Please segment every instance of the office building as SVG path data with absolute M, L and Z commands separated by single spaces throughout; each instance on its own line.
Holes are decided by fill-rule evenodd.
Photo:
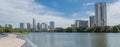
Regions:
M 88 27 L 88 21 L 86 20 L 81 20 L 80 23 L 80 27 Z
M 5 24 L 5 27 L 13 28 L 11 24 Z
M 8 27 L 7 23 L 6 25 L 5 23 L 5 27 Z
M 40 23 L 38 21 L 37 26 L 37 30 L 40 30 Z
M 80 27 L 80 20 L 75 20 L 75 27 Z
M 20 23 L 20 28 L 23 29 L 24 29 L 24 23 Z
M 96 3 L 95 6 L 95 12 L 96 22 L 96 26 L 107 26 L 107 13 L 106 9 L 107 11 L 106 6 L 106 2 L 98 2 L 100 3 Z
M 11 24 L 9 24 L 9 28 L 13 28 Z
M 88 27 L 88 21 L 86 20 L 75 20 L 75 25 L 77 28 L 80 27 Z
M 36 30 L 36 22 L 34 18 L 33 19 L 33 30 Z
M 29 23 L 27 23 L 27 30 L 31 30 L 32 28 L 31 24 Z
M 49 29 L 52 30 L 54 30 L 55 26 L 55 24 L 52 20 L 50 23 Z
M 48 29 L 48 27 L 46 23 L 42 23 L 41 26 L 41 30 L 43 31 Z
M 95 16 L 90 16 L 89 21 L 90 19 L 90 27 L 94 27 L 95 25 Z
M 73 24 L 72 23 L 71 28 L 75 28 L 76 26 L 77 25 Z

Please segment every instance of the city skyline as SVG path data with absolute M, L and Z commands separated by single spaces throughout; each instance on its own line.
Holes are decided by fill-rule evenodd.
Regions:
M 32 21 L 32 23 L 19 23 L 19 27 L 18 28 L 31 30 L 36 30 L 47 29 L 54 30 L 55 28 L 55 22 L 53 21 L 48 22 L 50 23 L 40 23 L 39 21 L 35 21 L 37 20 L 33 18 Z M 5 26 L 7 25 L 6 23 Z M 12 26 L 12 25 L 11 24 L 11 26 Z
M 120 0 L 92 0 L 94 1 L 86 0 L 82 1 L 78 0 L 60 0 L 62 1 L 56 0 L 51 0 L 48 4 L 48 1 L 46 0 L 16 0 L 18 1 L 14 0 L 9 1 L 7 0 L 1 0 L 0 3 L 0 16 L 1 14 L 0 20 L 1 18 L 0 23 L 1 21 L 0 25 L 10 24 L 14 26 L 15 27 L 19 27 L 19 23 L 32 23 L 31 19 L 34 18 L 39 21 L 43 23 L 49 23 L 49 21 L 55 21 L 57 27 L 70 27 L 71 24 L 74 24 L 74 20 L 88 20 L 89 18 L 89 16 L 94 15 L 95 11 L 94 8 L 95 10 L 95 3 L 100 2 L 106 2 L 107 4 L 107 8 L 108 10 L 107 9 L 108 14 L 107 12 L 108 16 L 107 15 L 108 19 L 107 17 L 108 22 L 107 20 L 108 25 L 115 25 L 120 24 L 120 22 L 115 21 L 118 20 L 120 20 L 119 17 L 120 17 L 119 14 L 120 16 L 120 11 L 118 11 L 120 6 L 119 7 L 120 3 Z M 63 2 L 62 4 L 59 2 Z M 114 8 L 116 9 L 113 9 Z

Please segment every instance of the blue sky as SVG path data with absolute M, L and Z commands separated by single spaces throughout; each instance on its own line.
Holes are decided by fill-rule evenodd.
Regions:
M 65 14 L 60 16 L 68 18 L 73 18 L 72 14 L 73 15 L 75 13 L 80 13 L 80 16 L 83 16 L 88 17 L 90 15 L 86 14 L 86 12 L 90 11 L 94 12 L 94 4 L 98 2 L 103 2 L 112 3 L 116 0 L 35 0 L 36 3 L 41 4 L 49 8 L 55 10 L 53 11 L 57 11 L 62 13 Z M 78 15 L 78 17 L 79 17 L 79 16 Z
M 120 11 L 118 11 L 120 7 L 120 0 L 0 0 L 0 25 L 11 24 L 15 27 L 19 27 L 19 23 L 30 23 L 32 26 L 32 19 L 34 18 L 36 19 L 36 23 L 47 23 L 49 26 L 49 22 L 52 21 L 56 22 L 55 23 L 55 27 L 70 27 L 72 23 L 73 25 L 75 22 L 75 20 L 88 20 L 89 22 L 89 16 L 94 15 L 94 10 L 95 12 L 94 5 L 95 3 L 100 2 L 107 2 L 107 22 L 109 26 L 111 26 L 115 25 L 120 24 L 120 22 L 117 22 L 120 21 Z M 117 19 L 118 21 L 116 21 Z

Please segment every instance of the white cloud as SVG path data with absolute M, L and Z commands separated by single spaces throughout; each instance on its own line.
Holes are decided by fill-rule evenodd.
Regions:
M 90 19 L 81 12 L 76 12 L 78 13 L 73 13 L 72 16 L 76 21 L 76 19 L 79 20 L 86 20 Z
M 108 25 L 112 26 L 115 25 L 120 24 L 119 20 L 120 22 L 120 10 L 119 12 L 120 8 L 120 0 L 117 1 L 113 3 L 107 5 L 109 6 L 107 8 L 108 12 L 108 16 L 107 17 L 108 21 Z
M 87 2 L 89 3 L 85 3 L 82 5 L 91 6 L 89 5 L 94 5 L 94 3 L 92 2 Z
M 90 16 L 95 16 L 95 13 L 91 11 L 86 11 L 86 14 Z
M 120 22 L 120 10 L 119 12 L 120 8 L 120 0 L 117 1 L 113 3 L 108 4 L 107 2 L 107 24 L 110 26 L 112 26 L 120 24 L 119 20 Z M 92 16 L 90 15 L 95 15 L 95 13 L 91 11 L 87 11 L 86 14 Z M 85 3 L 87 4 L 83 4 L 86 5 L 92 5 L 94 3 Z
M 55 21 L 57 27 L 64 27 L 71 26 L 69 25 L 75 22 L 71 19 L 64 18 L 59 16 L 60 15 L 63 13 L 53 11 L 50 9 L 44 6 L 39 4 L 39 5 L 34 2 L 34 0 L 0 0 L 0 24 L 4 25 L 5 24 L 11 24 L 16 27 L 19 27 L 19 23 L 22 22 L 26 23 L 29 22 L 32 24 L 32 19 L 34 18 L 41 23 L 43 22 L 48 23 L 50 22 L 48 21 Z

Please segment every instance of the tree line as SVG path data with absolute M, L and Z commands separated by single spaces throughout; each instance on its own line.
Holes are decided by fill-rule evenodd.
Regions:
M 109 32 L 112 33 L 116 33 L 120 32 L 120 25 L 116 25 L 114 26 L 98 26 L 90 27 L 86 27 L 72 28 L 70 27 L 66 28 L 62 28 L 51 30 L 47 30 L 43 32 L 101 32 L 105 33 Z M 17 33 L 27 34 L 28 32 L 28 30 L 19 28 L 6 27 L 0 26 L 0 33 L 14 33 L 12 32 Z
M 0 25 L 0 33 L 18 33 L 27 34 L 29 32 L 25 29 L 17 28 L 8 27 L 4 27 Z
M 52 30 L 49 30 L 49 32 L 53 32 L 51 31 L 56 32 L 99 32 L 108 33 L 106 32 L 115 33 L 120 32 L 120 25 L 117 25 L 113 26 L 99 26 L 89 27 L 85 27 L 73 28 L 69 27 L 64 29 L 64 28 Z

